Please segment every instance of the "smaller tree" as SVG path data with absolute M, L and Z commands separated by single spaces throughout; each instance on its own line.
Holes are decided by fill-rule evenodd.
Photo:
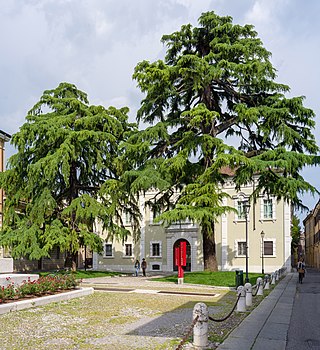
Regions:
M 130 132 L 134 131 L 137 126 L 128 123 L 127 108 L 116 109 L 89 105 L 86 94 L 71 84 L 62 83 L 56 89 L 45 91 L 39 101 L 27 114 L 26 122 L 11 139 L 18 152 L 10 158 L 8 170 L 0 175 L 0 186 L 5 190 L 7 198 L 5 205 L 3 229 L 0 234 L 0 245 L 11 249 L 13 258 L 25 256 L 31 259 L 38 259 L 49 255 L 51 250 L 56 246 L 69 253 L 74 265 L 77 252 L 81 246 L 86 246 L 99 253 L 103 247 L 101 239 L 95 232 L 95 221 L 100 221 L 109 234 L 123 239 L 130 233 L 123 225 L 121 217 L 123 211 L 135 212 L 134 229 L 138 224 L 138 207 L 135 197 L 128 195 L 126 186 L 121 180 L 121 174 L 126 168 L 125 161 L 120 158 L 120 146 Z
M 295 215 L 292 215 L 291 232 L 292 241 L 291 242 L 291 254 L 293 255 L 294 259 L 294 265 L 296 261 L 297 263 L 298 257 L 298 248 L 300 241 L 300 237 L 301 229 L 300 222 L 299 218 Z

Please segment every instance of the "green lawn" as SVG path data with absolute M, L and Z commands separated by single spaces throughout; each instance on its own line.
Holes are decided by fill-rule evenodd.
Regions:
M 236 271 L 220 271 L 214 272 L 204 271 L 202 272 L 189 272 L 185 273 L 184 278 L 184 283 L 196 284 L 209 285 L 214 286 L 235 287 L 236 283 Z M 76 279 L 80 279 L 100 277 L 113 276 L 123 275 L 123 273 L 102 271 L 82 270 L 78 270 L 74 272 Z M 157 281 L 161 281 L 168 282 L 177 283 L 177 274 L 169 276 L 151 279 Z M 262 275 L 258 273 L 249 273 L 249 279 L 251 284 L 255 286 L 257 277 L 262 277 Z M 40 272 L 39 275 L 41 276 L 45 276 L 49 274 L 64 273 L 70 273 L 61 271 L 59 272 Z M 243 278 L 245 284 L 245 272 Z
M 184 274 L 184 282 L 186 283 L 207 285 L 218 286 L 231 287 L 235 287 L 236 283 L 236 271 L 221 271 L 213 272 L 205 271 L 203 272 L 188 272 Z M 177 275 L 174 275 L 166 277 L 152 279 L 157 281 L 172 282 L 177 283 Z M 249 280 L 252 285 L 256 285 L 256 280 L 258 277 L 262 277 L 262 275 L 258 273 L 249 273 Z M 245 284 L 245 272 L 243 278 Z

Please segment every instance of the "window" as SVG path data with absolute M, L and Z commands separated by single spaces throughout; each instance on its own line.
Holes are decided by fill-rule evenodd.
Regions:
M 106 257 L 110 257 L 113 256 L 112 244 L 105 244 L 105 255 Z
M 131 217 L 130 213 L 126 212 L 125 215 L 125 225 L 130 225 L 131 223 Z
M 243 220 L 245 219 L 244 201 L 238 201 L 237 204 L 238 215 L 238 219 Z
M 155 223 L 154 221 L 161 213 L 160 209 L 158 208 L 154 208 L 150 210 L 150 224 L 156 225 L 160 225 L 162 223 L 160 222 Z
M 246 242 L 245 242 L 241 241 L 243 242 L 238 242 L 237 245 L 237 256 L 245 256 L 246 254 Z
M 153 264 L 152 266 L 152 270 L 155 271 L 160 271 L 160 265 L 158 264 Z
M 263 215 L 264 219 L 272 219 L 273 217 L 273 204 L 272 199 L 264 199 L 263 202 Z
M 263 242 L 264 246 L 264 255 L 266 256 L 270 255 L 268 256 L 272 256 L 274 255 L 273 250 L 273 241 L 265 241 Z
M 125 250 L 124 252 L 125 256 L 130 257 L 132 257 L 132 244 L 125 244 Z
M 276 204 L 277 202 L 275 197 L 267 195 L 261 198 L 260 199 L 260 221 L 262 222 L 265 220 L 270 221 L 268 220 L 272 220 L 274 223 L 276 220 Z
M 162 255 L 162 242 L 160 241 L 151 241 L 150 244 L 150 257 L 161 257 Z
M 152 256 L 159 256 L 160 254 L 160 244 L 158 243 L 153 243 L 152 246 Z

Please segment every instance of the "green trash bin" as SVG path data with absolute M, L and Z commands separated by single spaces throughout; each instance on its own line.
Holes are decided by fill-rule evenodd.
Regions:
M 236 284 L 236 288 L 240 287 L 238 286 L 242 286 L 244 285 L 243 280 L 243 270 L 236 270 L 236 276 L 235 280 Z

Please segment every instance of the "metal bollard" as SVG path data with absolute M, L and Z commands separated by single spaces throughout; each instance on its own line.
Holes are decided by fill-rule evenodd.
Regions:
M 243 286 L 239 286 L 237 289 L 237 296 L 241 295 L 237 303 L 237 312 L 246 312 L 246 294 L 245 290 Z
M 208 345 L 208 309 L 205 303 L 198 303 L 194 306 L 193 313 L 193 321 L 198 315 L 199 317 L 193 329 L 193 345 L 198 349 L 205 349 Z
M 246 305 L 248 307 L 252 306 L 252 285 L 250 283 L 246 283 L 244 286 L 245 291 L 245 295 Z
M 261 277 L 260 277 L 258 278 L 257 279 L 256 283 L 258 287 L 258 288 L 256 296 L 257 295 L 263 295 L 263 281 Z
M 265 285 L 264 289 L 266 290 L 270 289 L 270 280 L 269 275 L 265 275 Z

